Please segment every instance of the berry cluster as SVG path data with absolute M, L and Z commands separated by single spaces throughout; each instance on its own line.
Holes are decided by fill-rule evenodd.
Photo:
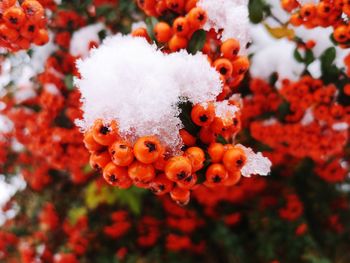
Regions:
M 332 84 L 325 85 L 320 79 L 314 79 L 309 76 L 304 76 L 299 81 L 293 82 L 286 80 L 283 81 L 282 86 L 279 91 L 274 89 L 264 81 L 257 79 L 251 80 L 250 87 L 254 97 L 245 98 L 245 107 L 243 113 L 243 122 L 245 126 L 248 121 L 249 123 L 251 134 L 255 139 L 262 142 L 273 149 L 268 155 L 275 164 L 282 164 L 286 161 L 285 157 L 291 156 L 300 160 L 307 157 L 313 159 L 318 165 L 315 171 L 322 178 L 330 182 L 339 182 L 345 179 L 347 169 L 341 165 L 341 161 L 339 157 L 344 155 L 344 148 L 348 139 L 348 129 L 350 122 L 349 107 L 336 102 L 338 94 L 336 86 Z M 264 114 L 268 116 L 272 113 L 279 115 L 279 119 L 259 120 L 253 120 L 255 116 Z M 285 107 L 284 113 L 279 112 Z
M 13 52 L 24 49 L 28 49 L 31 43 L 33 43 L 40 46 L 46 44 L 49 40 L 48 32 L 45 28 L 46 21 L 45 16 L 45 11 L 42 5 L 37 0 L 25 0 L 19 5 L 16 0 L 8 0 L 0 2 L 0 47 L 4 47 Z
M 301 5 L 295 0 L 282 0 L 281 3 L 283 8 L 287 11 L 293 13 L 290 19 L 290 23 L 295 26 L 300 26 L 302 25 L 308 28 L 321 27 L 333 27 L 334 30 L 333 35 L 334 40 L 338 43 L 340 47 L 345 48 L 349 48 L 350 39 L 348 22 L 348 18 L 350 15 L 350 4 L 345 0 L 324 0 L 317 3 L 308 3 Z
M 148 15 L 152 15 L 156 17 L 163 16 L 172 13 L 178 16 L 169 22 L 162 21 L 155 24 L 153 31 L 154 37 L 158 45 L 162 47 L 162 51 L 166 53 L 172 52 L 176 52 L 182 49 L 187 49 L 195 33 L 202 30 L 208 19 L 206 11 L 201 8 L 196 6 L 198 0 L 183 1 L 185 0 L 173 1 L 162 1 L 138 1 L 139 7 Z M 221 40 L 221 32 L 216 32 L 212 29 L 206 32 L 206 37 L 201 51 L 208 56 L 208 59 L 221 75 L 224 84 L 222 93 L 218 97 L 219 101 L 227 98 L 243 79 L 249 67 L 249 61 L 247 57 L 239 55 L 241 47 L 239 41 L 232 38 L 225 40 Z M 133 36 L 144 37 L 151 43 L 150 31 L 149 33 L 145 27 L 136 28 L 132 33 Z
M 103 178 L 111 185 L 125 189 L 135 185 L 142 188 L 148 188 L 158 195 L 170 193 L 172 199 L 182 204 L 187 204 L 190 198 L 190 190 L 196 187 L 198 183 L 204 181 L 204 185 L 211 188 L 222 185 L 235 185 L 241 177 L 240 169 L 246 164 L 246 157 L 244 152 L 240 147 L 229 144 L 225 145 L 216 141 L 217 136 L 222 136 L 223 140 L 231 138 L 239 131 L 239 121 L 238 117 L 225 119 L 215 116 L 214 106 L 210 103 L 206 107 L 198 104 L 192 108 L 191 117 L 194 124 L 201 128 L 198 134 L 200 144 L 196 144 L 197 138 L 184 129 L 180 131 L 185 147 L 184 154 L 176 156 L 169 156 L 167 149 L 162 145 L 157 137 L 153 136 L 139 137 L 133 145 L 128 141 L 120 138 L 116 121 L 105 123 L 101 120 L 97 120 L 92 128 L 85 133 L 84 142 L 91 154 L 90 165 L 96 169 L 103 170 Z M 206 146 L 201 148 L 202 144 Z

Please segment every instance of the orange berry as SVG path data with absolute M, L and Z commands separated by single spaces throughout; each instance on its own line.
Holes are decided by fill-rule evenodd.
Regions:
M 167 3 L 168 8 L 178 13 L 180 13 L 184 10 L 185 4 L 185 0 L 166 0 L 166 5 Z
M 157 175 L 157 177 L 149 184 L 149 188 L 154 194 L 159 195 L 163 195 L 170 192 L 172 190 L 174 183 L 167 178 L 164 174 L 159 174 L 161 175 Z
M 123 167 L 116 166 L 113 162 L 111 162 L 107 164 L 103 170 L 103 177 L 106 181 L 110 185 L 119 187 L 125 189 L 131 187 L 133 181 L 129 178 L 127 169 Z
M 109 153 L 106 151 L 102 151 L 104 152 L 96 152 L 91 154 L 90 159 L 90 165 L 93 169 L 98 170 L 103 169 L 111 160 Z
M 127 142 L 123 141 L 115 141 L 109 148 L 109 152 L 111 156 L 112 162 L 119 166 L 127 166 L 131 164 L 133 162 L 134 158 L 133 150 L 132 148 Z
M 345 85 L 343 90 L 345 95 L 350 96 L 350 84 L 347 84 Z
M 321 2 L 317 5 L 317 15 L 323 18 L 327 18 L 331 13 L 333 8 L 332 9 L 332 5 L 331 3 Z
M 223 120 L 222 118 L 216 117 L 215 117 L 213 121 L 210 126 L 210 127 L 214 133 L 219 134 L 228 130 L 228 129 L 233 123 L 232 119 Z
M 290 18 L 290 23 L 294 26 L 298 26 L 302 25 L 303 21 L 302 19 L 298 13 L 294 13 L 296 14 L 292 14 Z
M 160 43 L 166 43 L 171 39 L 172 35 L 172 30 L 170 26 L 166 23 L 164 22 L 160 22 L 156 24 L 154 28 L 154 33 L 156 40 Z
M 191 112 L 191 118 L 194 123 L 199 126 L 208 126 L 213 122 L 215 115 L 215 109 L 213 104 L 211 103 L 207 103 L 209 104 L 205 107 L 199 104 L 195 105 L 192 109 Z
M 178 36 L 180 35 L 174 34 L 176 35 L 173 35 L 168 44 L 170 51 L 175 52 L 180 51 L 178 50 L 185 49 L 187 47 L 188 41 L 186 38 L 182 37 Z
M 19 7 L 13 6 L 5 11 L 3 14 L 3 18 L 7 26 L 14 28 L 18 28 L 23 25 L 23 24 L 25 20 L 26 19 L 25 14 L 21 8 Z
M 286 10 L 287 12 L 291 12 L 293 9 L 297 8 L 299 4 L 298 3 L 296 0 L 282 0 L 281 3 L 282 8 Z
M 195 174 L 193 174 L 189 176 L 182 180 L 177 182 L 177 186 L 184 189 L 192 189 L 195 185 L 197 181 L 197 175 Z
M 16 41 L 17 40 L 19 36 L 18 31 L 14 29 L 9 27 L 5 24 L 0 24 L 0 40 L 4 40 L 6 42 L 12 43 Z
M 211 127 L 202 127 L 199 133 L 199 137 L 202 142 L 206 144 L 211 144 L 209 143 L 215 142 L 216 137 L 214 133 L 210 128 Z
M 169 180 L 176 182 L 182 180 L 186 178 L 192 174 L 192 167 L 191 162 L 188 157 L 182 156 L 175 156 L 168 160 L 168 161 L 165 167 L 165 174 Z
M 179 17 L 175 19 L 173 25 L 173 32 L 179 36 L 182 37 L 187 37 L 190 31 L 190 27 L 187 18 L 183 17 Z
M 100 151 L 103 147 L 101 144 L 97 143 L 93 137 L 92 131 L 90 130 L 86 132 L 85 132 L 84 136 L 84 140 L 83 141 L 85 146 L 88 150 L 92 152 L 96 151 Z
M 129 167 L 128 170 L 128 174 L 131 179 L 136 183 L 140 182 L 143 183 L 148 183 L 154 179 L 155 175 L 155 170 L 153 166 L 154 165 L 146 164 L 142 163 L 138 161 L 134 161 Z
M 228 172 L 228 176 L 227 177 L 224 181 L 223 184 L 226 186 L 232 186 L 238 183 L 241 177 L 241 172 L 239 171 L 236 171 L 232 172 Z
M 235 39 L 229 39 L 222 43 L 222 44 L 220 49 L 223 56 L 223 57 L 231 60 L 237 57 L 238 53 L 240 49 L 240 43 Z
M 29 48 L 31 43 L 30 42 L 28 39 L 21 37 L 19 37 L 19 39 L 17 41 L 18 46 L 22 49 L 27 49 Z
M 195 8 L 198 0 L 187 0 L 185 7 L 186 14 L 187 13 L 189 13 L 192 8 Z
M 233 69 L 231 61 L 225 58 L 219 58 L 214 61 L 213 65 L 216 69 L 223 77 L 227 79 L 228 78 L 232 75 L 232 71 Z
M 250 63 L 247 57 L 240 57 L 232 61 L 232 75 L 235 76 L 241 75 L 247 72 L 249 68 Z
M 217 163 L 221 162 L 222 159 L 225 151 L 225 148 L 223 144 L 219 143 L 211 143 L 208 148 L 208 153 L 210 157 L 212 163 Z
M 315 5 L 311 3 L 307 4 L 305 4 L 301 7 L 300 12 L 300 16 L 305 19 L 309 20 L 314 17 L 315 17 L 317 10 Z
M 145 136 L 147 137 L 142 137 L 137 140 L 134 146 L 134 154 L 137 160 L 141 162 L 146 164 L 150 164 L 154 162 L 159 158 L 162 151 L 161 149 L 161 145 L 159 141 L 156 137 L 152 136 Z
M 171 198 L 179 204 L 181 205 L 185 205 L 189 203 L 190 199 L 190 192 L 189 190 L 178 187 L 174 187 L 172 191 L 170 193 Z
M 39 46 L 41 46 L 47 43 L 48 43 L 49 39 L 48 31 L 45 29 L 39 29 L 37 34 L 34 38 L 34 43 Z
M 247 159 L 246 160 L 246 156 L 244 152 L 241 148 L 235 147 L 231 149 L 228 149 L 224 154 L 223 159 L 223 163 L 226 169 L 231 172 L 237 171 L 241 169 L 245 164 Z
M 158 160 L 154 162 L 153 165 L 155 169 L 160 171 L 164 171 L 166 163 L 167 162 L 164 157 L 162 153 L 161 156 L 157 159 Z
M 339 26 L 334 30 L 333 35 L 334 38 L 337 42 L 342 43 L 347 42 L 349 39 L 347 35 L 347 27 L 344 25 L 340 25 L 342 26 Z
M 158 16 L 162 16 L 166 15 L 168 10 L 167 5 L 165 0 L 158 0 L 158 3 L 157 1 L 155 9 L 158 15 Z
M 0 2 L 0 10 L 5 10 L 15 5 L 16 4 L 16 0 L 3 0 L 1 1 Z
M 225 180 L 227 178 L 228 174 L 224 166 L 224 165 L 215 163 L 217 164 L 211 164 L 208 168 L 206 172 L 206 181 L 208 184 L 213 186 L 219 184 Z
M 202 28 L 206 22 L 208 17 L 206 11 L 199 7 L 194 7 L 196 8 L 191 9 L 187 16 L 188 16 L 188 21 L 191 27 L 196 30 Z
M 39 28 L 37 24 L 33 21 L 29 21 L 31 20 L 27 21 L 26 21 L 22 27 L 20 29 L 20 35 L 25 38 L 30 40 L 34 38 L 37 34 L 39 30 Z
M 134 30 L 133 30 L 131 34 L 134 37 L 140 37 L 144 38 L 149 42 L 151 42 L 151 40 L 150 36 L 149 36 L 146 28 L 138 28 Z
M 180 136 L 182 139 L 183 143 L 187 146 L 194 146 L 196 143 L 196 138 L 187 131 L 185 129 L 181 129 L 179 132 Z
M 187 149 L 185 153 L 185 156 L 188 157 L 191 162 L 192 168 L 192 172 L 195 172 L 203 168 L 205 159 L 205 155 L 203 150 L 201 148 L 197 147 L 191 147 Z
M 99 119 L 95 121 L 95 122 L 92 129 L 93 138 L 94 138 L 96 142 L 102 145 L 107 146 L 111 145 L 114 141 L 118 139 L 118 131 L 116 122 L 114 121 L 108 124 L 103 122 L 101 119 Z
M 43 19 L 44 17 L 44 9 L 40 3 L 38 1 L 34 0 L 25 0 L 21 5 L 22 8 L 26 16 L 29 20 L 35 21 L 39 21 Z

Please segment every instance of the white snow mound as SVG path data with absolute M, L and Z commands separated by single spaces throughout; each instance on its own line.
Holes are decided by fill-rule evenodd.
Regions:
M 214 28 L 216 32 L 218 32 L 223 29 L 222 36 L 222 40 L 226 40 L 232 38 L 237 39 L 240 43 L 241 47 L 241 51 L 244 51 L 247 44 L 250 40 L 249 31 L 248 4 L 248 0 L 199 0 L 197 5 L 207 11 L 208 18 L 207 22 L 204 26 L 204 29 L 207 30 Z
M 247 158 L 247 160 L 246 164 L 242 167 L 241 172 L 243 176 L 249 177 L 252 175 L 268 175 L 271 169 L 271 165 L 272 165 L 271 161 L 267 158 L 263 156 L 261 152 L 255 153 L 254 152 L 251 148 L 238 144 L 237 146 L 241 148 L 244 152 Z
M 77 65 L 81 75 L 81 79 L 76 79 L 75 82 L 82 94 L 83 109 L 84 113 L 83 120 L 76 123 L 84 130 L 89 128 L 95 120 L 100 118 L 107 121 L 117 120 L 121 134 L 125 138 L 134 141 L 138 136 L 157 135 L 162 142 L 172 150 L 176 150 L 182 143 L 178 132 L 182 125 L 178 117 L 179 111 L 176 103 L 185 98 L 195 104 L 214 100 L 221 90 L 221 84 L 219 75 L 209 63 L 206 57 L 202 54 L 190 55 L 185 51 L 169 54 L 164 54 L 154 45 L 150 45 L 145 39 L 119 35 L 107 38 L 99 48 L 93 49 L 87 58 L 78 61 Z

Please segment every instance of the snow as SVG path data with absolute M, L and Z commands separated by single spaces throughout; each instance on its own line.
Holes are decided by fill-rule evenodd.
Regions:
M 348 123 L 344 122 L 337 122 L 339 123 L 335 123 L 332 125 L 332 129 L 336 131 L 343 131 L 348 129 L 349 127 Z
M 239 108 L 233 105 L 229 105 L 229 101 L 222 101 L 220 102 L 215 102 L 214 107 L 215 105 L 215 115 L 223 120 L 233 119 L 238 111 L 239 111 Z
M 249 32 L 248 4 L 248 0 L 215 0 L 217 1 L 209 0 L 199 0 L 197 5 L 207 11 L 208 19 L 204 27 L 205 30 L 209 30 L 213 27 L 217 33 L 220 29 L 224 29 L 222 35 L 222 40 L 226 40 L 232 38 L 239 40 L 241 47 L 241 51 L 245 51 L 244 47 L 246 46 L 250 39 Z
M 15 176 L 10 179 L 9 182 L 5 182 L 5 177 L 2 175 L 0 175 L 0 225 L 1 225 L 9 218 L 11 218 L 15 216 L 16 212 L 13 208 L 5 212 L 1 211 L 1 209 L 11 198 L 16 192 L 24 189 L 26 185 L 25 182 L 21 176 Z
M 272 165 L 271 161 L 267 158 L 263 156 L 261 152 L 255 153 L 254 153 L 252 149 L 248 147 L 246 147 L 238 143 L 237 147 L 241 148 L 244 152 L 247 158 L 247 160 L 246 164 L 242 167 L 241 172 L 243 176 L 250 177 L 250 176 L 255 174 L 264 175 L 268 175 L 271 169 L 271 165 Z
M 263 25 L 252 26 L 251 32 L 252 32 L 253 43 L 249 51 L 250 53 L 254 53 L 251 64 L 250 71 L 253 77 L 259 77 L 267 80 L 274 72 L 278 72 L 279 79 L 275 86 L 280 86 L 282 80 L 286 78 L 294 81 L 298 80 L 304 69 L 303 64 L 297 62 L 293 55 L 295 48 L 295 44 L 287 39 L 275 39 L 266 31 Z
M 306 126 L 310 124 L 314 121 L 314 117 L 312 108 L 308 108 L 305 112 L 305 113 L 301 121 L 301 125 Z
M 89 44 L 90 42 L 94 42 L 98 44 L 100 44 L 100 39 L 98 35 L 99 31 L 105 30 L 107 33 L 108 31 L 103 23 L 97 23 L 82 28 L 77 31 L 73 33 L 70 45 L 70 53 L 74 56 L 86 57 L 89 53 Z
M 221 90 L 221 85 L 219 74 L 210 65 L 206 57 L 201 52 L 193 56 L 184 51 L 167 55 L 158 50 L 155 45 L 150 45 L 145 39 L 128 36 L 117 35 L 107 38 L 100 47 L 91 51 L 90 56 L 76 63 L 83 79 L 75 79 L 75 81 L 82 94 L 84 118 L 76 123 L 84 130 L 88 129 L 96 119 L 100 118 L 107 121 L 117 120 L 121 136 L 132 141 L 141 136 L 156 135 L 165 145 L 169 146 L 170 150 L 175 151 L 181 146 L 181 140 L 178 131 L 182 126 L 181 121 L 178 117 L 179 112 L 177 104 L 180 100 L 187 99 L 195 104 L 214 100 Z

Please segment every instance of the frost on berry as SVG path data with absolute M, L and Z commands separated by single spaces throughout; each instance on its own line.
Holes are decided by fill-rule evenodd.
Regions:
M 111 120 L 117 120 L 122 137 L 132 141 L 139 137 L 150 135 L 157 135 L 163 143 L 172 150 L 176 150 L 182 144 L 178 131 L 182 126 L 177 105 L 182 100 L 188 100 L 195 104 L 214 100 L 221 90 L 220 78 L 215 69 L 210 66 L 206 57 L 202 54 L 190 55 L 185 51 L 169 54 L 164 54 L 154 45 L 150 45 L 145 39 L 128 36 L 117 35 L 107 39 L 100 47 L 91 51 L 89 57 L 78 61 L 77 65 L 81 75 L 81 79 L 77 79 L 76 83 L 82 94 L 83 108 L 84 113 L 83 120 L 77 122 L 83 131 L 88 129 L 96 119 Z
M 248 27 L 249 29 L 248 8 L 248 0 L 215 0 L 217 1 L 209 0 L 199 0 L 197 5 L 207 11 L 208 17 L 208 22 L 204 25 L 204 29 L 209 31 L 212 27 L 217 32 L 223 29 L 222 36 L 222 40 L 226 40 L 232 38 L 239 40 L 241 47 L 245 47 L 250 40 Z
M 242 167 L 241 172 L 243 176 L 249 177 L 256 174 L 263 175 L 268 175 L 271 169 L 271 165 L 272 165 L 271 161 L 267 158 L 263 156 L 261 152 L 255 153 L 254 152 L 251 148 L 238 144 L 237 147 L 240 147 L 244 152 L 247 158 L 247 160 L 246 164 Z

